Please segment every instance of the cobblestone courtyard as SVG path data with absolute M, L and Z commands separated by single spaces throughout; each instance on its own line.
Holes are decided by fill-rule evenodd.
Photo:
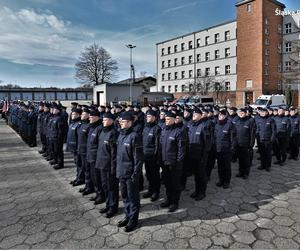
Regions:
M 249 180 L 244 180 L 233 177 L 232 182 L 230 188 L 226 190 L 215 187 L 216 175 L 215 169 L 208 187 L 207 196 L 203 201 L 197 202 L 189 197 L 193 186 L 193 179 L 189 178 L 188 189 L 183 192 L 179 210 L 172 214 L 159 207 L 161 200 L 152 203 L 147 199 L 142 199 L 139 227 L 136 231 L 126 234 L 115 225 L 123 216 L 122 211 L 123 205 L 121 201 L 119 215 L 111 219 L 104 218 L 99 212 L 103 204 L 95 206 L 89 201 L 90 197 L 83 197 L 78 191 L 80 187 L 71 187 L 68 182 L 73 179 L 75 174 L 75 169 L 70 155 L 66 155 L 66 168 L 56 171 L 37 152 L 38 148 L 30 148 L 22 142 L 18 135 L 0 120 L 0 249 L 16 248 L 20 249 L 37 248 L 66 248 L 70 249 L 95 248 L 169 248 L 173 249 L 194 248 L 230 248 L 235 249 L 248 248 L 268 249 L 272 248 L 287 249 L 299 249 L 300 241 L 300 162 L 290 161 L 283 167 L 273 166 L 270 173 L 256 169 L 258 162 L 254 161 Z M 233 176 L 236 174 L 237 165 L 233 164 Z

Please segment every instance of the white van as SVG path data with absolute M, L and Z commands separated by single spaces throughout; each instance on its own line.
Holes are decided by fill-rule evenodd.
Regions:
M 192 96 L 187 103 L 189 105 L 196 105 L 196 106 L 200 104 L 204 105 L 202 106 L 209 105 L 214 105 L 214 101 L 213 97 L 208 96 L 204 96 L 196 95 L 197 96 Z
M 273 107 L 286 106 L 286 102 L 285 97 L 284 95 L 260 95 L 252 105 L 249 105 L 254 109 L 255 109 L 259 107 L 264 108 L 272 106 Z

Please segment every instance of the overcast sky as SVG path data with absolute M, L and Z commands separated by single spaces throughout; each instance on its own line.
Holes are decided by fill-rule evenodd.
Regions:
M 124 46 L 131 43 L 137 46 L 134 50 L 133 57 L 137 76 L 142 72 L 152 75 L 156 73 L 156 59 L 155 55 L 156 43 L 179 35 L 191 32 L 227 21 L 235 19 L 235 0 L 0 0 L 0 79 L 7 83 L 17 84 L 25 87 L 34 86 L 76 87 L 80 85 L 74 77 L 74 65 L 80 53 L 84 47 L 94 42 L 98 43 L 110 52 L 113 58 L 117 60 L 119 68 L 119 80 L 129 77 L 129 49 Z M 284 0 L 288 10 L 300 9 L 300 0 Z

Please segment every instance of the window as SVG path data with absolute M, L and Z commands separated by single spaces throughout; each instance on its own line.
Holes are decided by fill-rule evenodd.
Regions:
M 189 70 L 189 78 L 192 78 L 193 76 L 193 71 L 191 70 Z
M 291 42 L 287 42 L 286 44 L 285 42 L 285 47 L 286 47 L 285 51 L 287 52 L 291 52 Z
M 282 81 L 280 80 L 278 80 L 277 85 L 277 89 L 280 90 L 282 89 Z
M 218 33 L 216 34 L 215 35 L 215 43 L 218 43 L 220 40 L 220 34 Z
M 169 85 L 168 88 L 168 92 L 171 92 L 171 85 Z
M 278 24 L 278 28 L 277 26 L 278 32 L 280 34 L 282 34 L 282 25 L 280 24 Z
M 225 74 L 230 74 L 230 65 L 226 65 L 225 68 Z
M 165 92 L 165 86 L 162 86 L 161 89 L 162 92 Z
M 209 76 L 210 74 L 210 68 L 205 68 L 205 76 Z
M 282 44 L 278 44 L 278 53 L 282 53 Z
M 246 88 L 252 88 L 253 84 L 253 80 L 246 80 Z
M 205 60 L 208 61 L 210 60 L 210 54 L 211 53 L 207 52 L 205 54 Z
M 182 71 L 181 74 L 181 78 L 184 79 L 185 77 L 185 71 Z
M 166 80 L 165 79 L 165 74 L 163 72 L 162 77 L 162 81 Z
M 162 48 L 161 50 L 161 54 L 163 57 L 164 53 L 164 48 Z
M 265 24 L 268 25 L 269 23 L 269 22 L 268 18 L 265 18 Z
M 168 60 L 168 67 L 171 67 L 171 60 Z
M 178 59 L 176 57 L 174 60 L 174 66 L 177 66 Z
M 282 63 L 278 64 L 278 72 L 281 73 L 282 69 L 282 64 L 280 64 Z
M 265 35 L 269 35 L 269 29 L 267 28 L 265 28 Z
M 265 65 L 268 66 L 269 64 L 269 58 L 267 57 L 265 57 Z
M 184 45 L 186 44 L 182 43 L 181 44 L 181 49 L 183 52 L 184 49 Z
M 178 90 L 178 85 L 175 85 L 174 88 L 174 92 L 177 92 Z
M 269 49 L 265 49 L 265 55 L 269 55 Z
M 200 77 L 201 75 L 201 69 L 197 69 L 197 77 Z
M 181 57 L 181 64 L 184 65 L 185 63 L 185 57 Z
M 168 47 L 168 54 L 172 53 L 171 52 L 171 47 Z
M 230 91 L 230 82 L 225 82 L 225 89 L 226 91 Z
M 230 56 L 230 48 L 225 48 L 225 56 L 226 58 Z
M 269 75 L 269 69 L 267 68 L 265 68 L 265 75 Z
M 197 39 L 197 47 L 200 47 L 200 39 Z
M 192 49 L 194 47 L 192 45 L 192 41 L 189 41 L 189 49 Z
M 178 72 L 175 72 L 174 74 L 174 78 L 175 80 L 178 79 Z
M 197 54 L 197 62 L 200 62 L 201 60 L 201 54 Z
M 181 85 L 181 92 L 184 92 L 185 90 L 185 85 Z
M 220 57 L 220 51 L 219 50 L 215 50 L 215 59 L 219 59 Z
M 206 36 L 205 39 L 205 45 L 208 45 L 209 43 L 209 36 Z
M 252 8 L 251 4 L 247 4 L 246 8 L 247 12 L 250 12 L 248 13 L 252 12 Z
M 189 64 L 193 63 L 192 62 L 192 56 L 189 56 Z
M 216 67 L 215 68 L 215 75 L 220 75 L 220 67 L 218 66 Z
M 270 43 L 269 39 L 267 37 L 265 40 L 265 45 L 269 45 Z
M 171 80 L 171 73 L 168 73 L 168 80 Z
M 291 23 L 287 23 L 286 25 L 285 23 L 285 33 L 287 34 L 292 32 L 292 24 Z
M 286 61 L 285 64 L 285 71 L 287 72 L 291 71 L 291 62 L 290 61 Z
M 166 62 L 162 61 L 162 68 L 166 67 L 165 66 L 164 63 Z
M 174 53 L 178 52 L 177 51 L 177 45 L 174 45 Z
M 225 31 L 225 41 L 231 40 L 230 39 L 230 31 Z

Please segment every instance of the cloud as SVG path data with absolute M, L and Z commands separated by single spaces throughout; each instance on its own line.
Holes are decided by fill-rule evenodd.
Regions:
M 193 2 L 186 4 L 181 5 L 174 7 L 170 8 L 164 11 L 164 13 L 168 13 L 180 10 L 184 8 L 185 8 L 197 5 L 199 2 L 200 1 L 195 1 L 197 2 Z

